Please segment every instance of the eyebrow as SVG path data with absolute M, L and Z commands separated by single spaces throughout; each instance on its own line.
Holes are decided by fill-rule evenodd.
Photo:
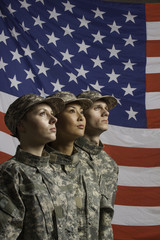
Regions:
M 68 107 L 77 108 L 73 105 L 69 105 L 71 104 L 65 106 Z M 83 109 L 81 105 L 79 104 L 75 104 L 81 107 L 79 108 L 82 109 Z
M 54 114 L 54 112 L 52 108 L 51 107 L 51 111 L 50 111 L 44 107 L 37 109 L 39 111 L 43 110 L 49 112 L 50 114 Z

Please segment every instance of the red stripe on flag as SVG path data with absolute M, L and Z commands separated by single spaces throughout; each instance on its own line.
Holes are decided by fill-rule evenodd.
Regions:
M 117 225 L 113 225 L 114 239 L 115 240 L 160 240 L 160 225 L 154 226 L 127 226 Z
M 12 157 L 12 156 L 3 152 L 0 152 L 0 164 L 6 161 Z
M 10 134 L 10 132 L 6 126 L 4 120 L 4 116 L 5 114 L 1 112 L 0 111 L 0 116 L 1 122 L 0 127 L 0 131 L 2 131 L 8 134 Z
M 118 186 L 118 190 L 116 195 L 115 204 L 121 205 L 136 206 L 159 206 L 160 187 L 134 187 Z
M 147 120 L 147 128 L 160 128 L 160 109 L 153 109 L 149 110 L 146 110 Z
M 147 74 L 146 77 L 146 92 L 160 92 L 160 73 L 157 73 L 153 74 Z
M 159 57 L 160 55 L 160 40 L 148 40 L 146 43 L 146 56 L 149 57 Z
M 159 159 L 160 153 L 160 149 L 156 148 L 135 148 L 123 147 L 108 145 L 104 145 L 104 151 L 106 151 L 116 162 L 119 166 L 126 166 L 145 167 L 155 167 L 160 166 L 160 157 Z
M 160 20 L 160 3 L 147 3 L 145 4 L 146 8 L 145 7 L 146 14 L 146 21 L 149 22 Z

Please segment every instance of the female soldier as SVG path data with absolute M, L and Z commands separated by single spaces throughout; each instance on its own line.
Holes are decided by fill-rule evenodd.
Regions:
M 66 198 L 66 192 L 57 184 L 58 178 L 57 174 L 49 165 L 49 154 L 43 151 L 44 145 L 47 143 L 56 139 L 56 128 L 55 124 L 57 120 L 54 115 L 61 111 L 64 106 L 63 101 L 58 98 L 50 98 L 46 99 L 34 94 L 28 94 L 19 98 L 9 106 L 9 108 L 5 116 L 5 121 L 6 125 L 13 135 L 19 139 L 20 143 L 17 149 L 15 156 L 1 165 L 0 168 L 0 239 L 6 240 L 21 239 L 26 240 L 31 239 L 43 240 L 58 239 L 63 240 L 68 239 L 77 240 L 76 226 L 71 220 L 72 230 L 66 223 L 68 220 L 68 200 L 72 202 L 74 209 L 74 202 L 72 199 Z M 67 187 L 67 182 L 64 183 Z
M 67 92 L 59 92 L 51 96 L 60 97 L 64 101 L 65 105 L 65 109 L 56 116 L 58 120 L 57 125 L 57 136 L 55 141 L 47 144 L 46 149 L 50 153 L 51 159 L 51 163 L 56 172 L 60 171 L 59 172 L 59 176 L 61 176 L 61 179 L 70 179 L 70 186 L 75 194 L 75 200 L 77 209 L 78 234 L 77 239 L 84 240 L 99 240 L 99 229 L 100 201 L 101 197 L 97 173 L 97 169 L 94 167 L 94 163 L 88 158 L 88 154 L 84 151 L 78 151 L 74 145 L 74 141 L 79 137 L 84 136 L 85 124 L 85 119 L 83 114 L 83 110 L 87 110 L 93 103 L 87 99 L 81 98 L 77 99 L 74 94 Z

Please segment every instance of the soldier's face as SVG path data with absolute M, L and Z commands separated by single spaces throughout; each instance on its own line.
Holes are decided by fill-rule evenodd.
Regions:
M 95 101 L 91 107 L 87 110 L 85 111 L 86 123 L 86 131 L 89 135 L 89 133 L 93 133 L 95 130 L 95 133 L 100 134 L 108 129 L 108 115 L 109 117 L 108 107 L 106 103 L 102 101 Z
M 58 135 L 61 136 L 64 140 L 64 138 L 74 140 L 78 137 L 83 136 L 84 134 L 86 122 L 85 118 L 83 114 L 83 110 L 81 106 L 79 104 L 71 103 L 69 104 L 67 104 L 64 110 L 59 114 L 58 113 L 57 131 L 57 137 Z
M 56 138 L 56 128 L 55 123 L 56 125 L 57 120 L 54 116 L 54 115 L 53 111 L 49 105 L 45 104 L 39 104 L 35 106 L 34 107 L 34 108 L 27 113 L 26 114 L 23 120 L 20 121 L 18 128 L 20 136 L 22 136 L 27 142 L 27 140 L 34 143 L 32 144 L 46 144 L 47 142 L 54 141 Z

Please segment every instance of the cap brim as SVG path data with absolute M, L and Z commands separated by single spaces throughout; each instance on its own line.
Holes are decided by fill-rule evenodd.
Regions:
M 108 109 L 109 110 L 113 109 L 117 104 L 118 102 L 116 98 L 108 95 L 104 96 L 99 98 L 99 97 L 93 99 L 93 101 L 96 101 L 101 100 L 107 103 Z
M 78 100 L 74 100 L 65 102 L 65 104 L 73 103 L 77 103 L 78 104 L 85 110 L 89 108 L 90 106 L 91 108 L 92 102 L 92 101 L 88 99 L 80 98 L 76 99 Z
M 57 114 L 63 110 L 65 105 L 64 106 L 64 101 L 62 99 L 54 97 L 47 97 L 46 99 L 42 100 L 42 103 L 46 103 L 50 105 L 52 109 L 56 112 L 54 113 Z

